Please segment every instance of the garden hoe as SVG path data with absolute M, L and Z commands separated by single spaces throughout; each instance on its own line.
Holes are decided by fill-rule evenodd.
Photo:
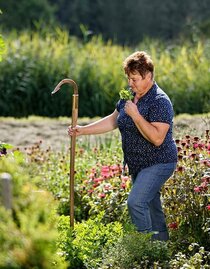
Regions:
M 70 176 L 69 180 L 70 200 L 70 227 L 74 227 L 74 171 L 75 155 L 75 151 L 76 135 L 74 131 L 73 134 L 71 137 L 70 156 Z M 71 126 L 74 128 L 75 127 L 77 123 L 78 113 L 78 89 L 77 85 L 73 80 L 69 79 L 62 79 L 64 80 L 60 81 L 51 94 L 53 95 L 55 93 L 59 90 L 62 85 L 67 83 L 73 85 L 74 91 L 72 105 L 72 122 Z

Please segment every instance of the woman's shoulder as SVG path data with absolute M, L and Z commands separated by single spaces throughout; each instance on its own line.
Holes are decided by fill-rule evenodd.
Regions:
M 154 97 L 155 100 L 162 103 L 171 103 L 171 101 L 167 93 L 160 87 L 156 84 L 157 85 L 156 92 L 156 93 Z
M 127 100 L 121 99 L 120 98 L 116 104 L 116 108 L 118 112 L 123 108 L 124 108 L 126 101 Z

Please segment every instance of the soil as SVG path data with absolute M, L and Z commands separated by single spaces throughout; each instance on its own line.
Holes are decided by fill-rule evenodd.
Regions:
M 35 117 L 24 118 L 20 119 L 10 118 L 3 118 L 3 116 L 0 120 L 0 141 L 2 142 L 11 144 L 16 147 L 23 148 L 30 146 L 37 142 L 42 141 L 42 145 L 46 148 L 49 147 L 55 150 L 60 150 L 64 147 L 69 147 L 69 142 L 70 140 L 67 134 L 67 129 L 71 122 L 71 119 L 67 118 L 51 119 L 47 118 Z M 188 134 L 196 136 L 201 136 L 205 134 L 205 130 L 210 129 L 210 114 L 203 115 L 198 115 L 194 116 L 188 115 L 182 115 L 175 118 L 174 125 L 174 132 L 175 138 Z M 78 124 L 86 124 L 97 119 L 78 119 Z

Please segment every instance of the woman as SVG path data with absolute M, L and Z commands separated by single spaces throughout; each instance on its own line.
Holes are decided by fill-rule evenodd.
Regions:
M 149 55 L 143 51 L 137 51 L 125 59 L 123 66 L 126 75 L 128 79 L 129 86 L 132 90 L 133 96 L 133 101 L 120 99 L 117 104 L 113 113 L 93 123 L 83 126 L 76 126 L 73 131 L 70 126 L 68 130 L 70 136 L 74 132 L 78 135 L 82 135 L 99 134 L 111 131 L 118 127 L 121 133 L 122 139 L 122 147 L 124 154 L 124 163 L 128 165 L 130 175 L 131 175 L 133 184 L 128 199 L 128 209 L 133 223 L 139 232 L 154 232 L 153 239 L 162 240 L 168 240 L 168 233 L 164 214 L 162 209 L 160 197 L 160 189 L 167 180 L 173 173 L 176 167 L 177 159 L 177 151 L 176 146 L 172 137 L 173 117 L 173 108 L 170 99 L 154 80 L 154 65 Z

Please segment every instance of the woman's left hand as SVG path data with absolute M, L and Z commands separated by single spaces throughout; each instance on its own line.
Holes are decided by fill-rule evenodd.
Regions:
M 130 116 L 131 117 L 137 114 L 136 113 L 140 114 L 139 113 L 138 109 L 136 105 L 136 103 L 135 105 L 132 101 L 128 100 L 125 104 L 124 111 L 125 109 L 126 114 Z

